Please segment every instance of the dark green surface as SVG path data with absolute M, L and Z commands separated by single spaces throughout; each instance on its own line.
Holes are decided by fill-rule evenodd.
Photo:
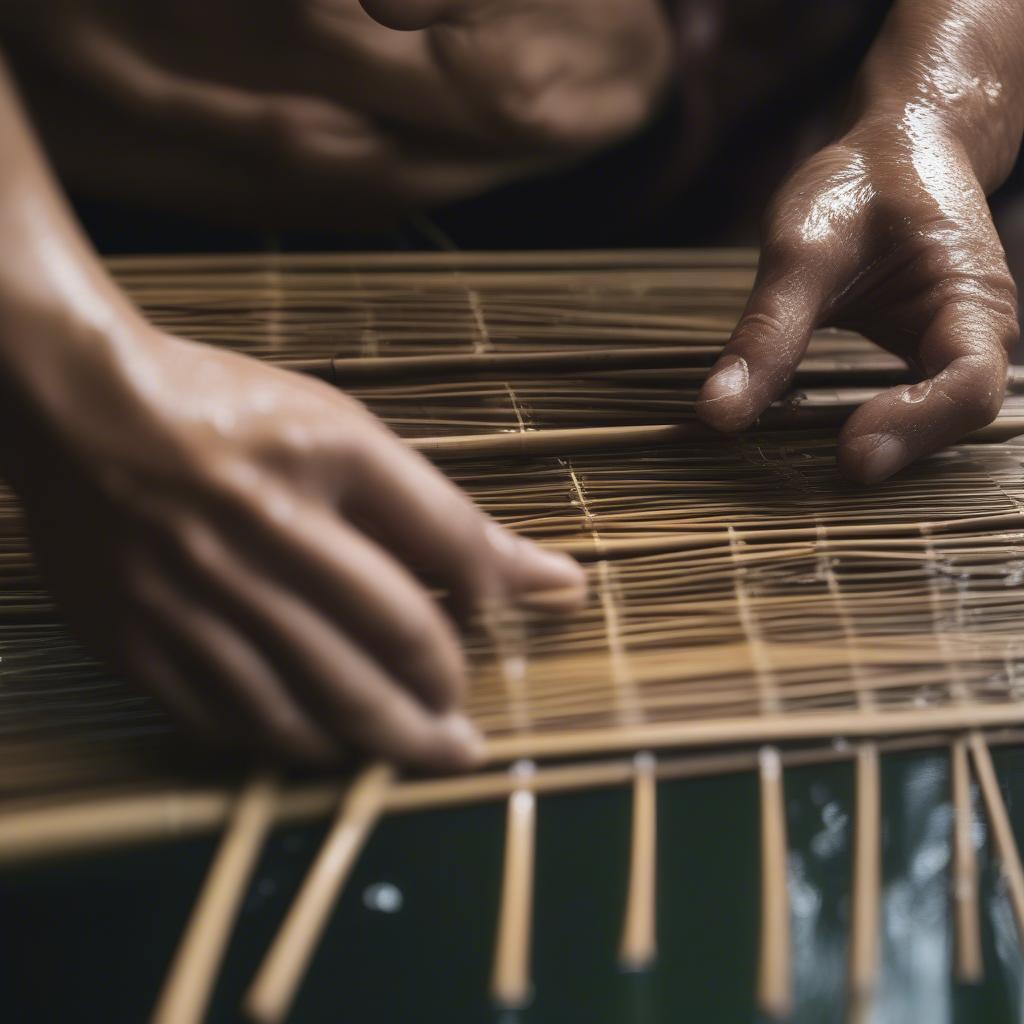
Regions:
M 496 1014 L 486 999 L 503 838 L 503 809 L 499 804 L 388 818 L 373 836 L 330 926 L 291 1018 L 296 1021 L 371 1024 L 621 1024 L 752 1022 L 758 920 L 757 781 L 745 775 L 665 784 L 659 788 L 659 965 L 650 974 L 622 975 L 614 962 L 626 880 L 629 802 L 625 789 L 545 798 L 539 803 L 533 1004 L 520 1014 Z M 23 869 L 0 876 L 0 1002 L 9 1021 L 144 1021 L 213 849 L 213 841 L 193 841 Z M 878 1022 L 995 1024 L 1020 1020 L 1024 974 L 1011 916 L 987 857 L 984 825 L 977 828 L 983 866 L 982 913 L 987 983 L 969 990 L 950 983 L 950 925 L 947 866 L 950 817 L 946 760 L 940 753 L 886 758 L 883 763 L 884 846 L 883 967 Z M 787 772 L 797 1021 L 816 1024 L 842 1020 L 852 789 L 851 768 L 843 765 Z M 269 845 L 247 900 L 209 1019 L 233 1022 L 241 993 L 312 856 L 322 829 L 280 831 Z M 996 765 L 1018 831 L 1024 833 L 1024 809 L 1014 814 L 1015 795 L 1024 793 L 1024 751 L 996 752 Z M 394 915 L 366 909 L 361 898 L 366 886 L 379 880 L 396 884 L 405 899 Z

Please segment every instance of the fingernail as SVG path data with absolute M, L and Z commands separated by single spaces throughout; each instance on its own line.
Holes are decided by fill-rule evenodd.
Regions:
M 895 435 L 885 434 L 870 434 L 857 439 L 852 443 L 854 456 L 860 463 L 858 476 L 865 484 L 874 484 L 886 479 L 904 467 L 910 460 L 910 454 L 904 441 Z
M 701 390 L 700 401 L 704 403 L 714 402 L 734 397 L 743 393 L 747 389 L 749 382 L 749 369 L 746 360 L 742 357 L 736 357 L 732 363 L 718 370 L 708 377 Z
M 468 764 L 478 764 L 484 757 L 484 740 L 479 731 L 463 713 L 454 712 L 443 716 L 440 722 L 441 729 L 445 732 L 450 740 L 459 748 Z

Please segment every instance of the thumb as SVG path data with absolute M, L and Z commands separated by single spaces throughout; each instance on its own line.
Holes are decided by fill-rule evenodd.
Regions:
M 742 316 L 721 355 L 712 368 L 697 397 L 695 412 L 704 422 L 720 431 L 733 432 L 749 428 L 770 403 L 782 395 L 789 386 L 819 318 L 825 290 L 822 282 L 807 270 L 798 248 L 782 256 L 773 248 L 763 250 L 756 281 Z

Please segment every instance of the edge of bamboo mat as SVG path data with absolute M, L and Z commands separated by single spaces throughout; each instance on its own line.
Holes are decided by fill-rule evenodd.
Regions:
M 194 791 L 167 790 L 119 796 L 95 796 L 86 800 L 37 803 L 0 812 L 0 868 L 14 866 L 29 860 L 96 852 L 138 843 L 168 841 L 215 832 L 226 823 L 237 798 L 236 788 Z M 384 814 L 403 813 L 506 800 L 517 784 L 506 768 L 469 775 L 397 782 L 388 792 L 383 808 Z M 635 761 L 632 757 L 538 766 L 529 784 L 537 795 L 630 785 L 635 775 Z M 657 781 L 725 775 L 757 770 L 758 748 L 751 746 L 657 759 L 655 773 Z M 331 815 L 350 780 L 345 778 L 282 789 L 274 815 L 274 826 L 320 820 Z M 854 760 L 855 746 L 835 741 L 804 747 L 780 748 L 780 759 L 784 769 Z M 879 740 L 879 752 L 890 755 L 947 748 L 950 732 L 942 731 Z M 985 734 L 989 746 L 1015 746 L 1024 744 L 1024 729 L 1007 728 Z

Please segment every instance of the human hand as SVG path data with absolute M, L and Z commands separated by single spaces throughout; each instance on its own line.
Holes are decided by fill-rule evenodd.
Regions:
M 104 336 L 68 345 L 61 374 L 47 374 L 46 394 L 32 405 L 45 427 L 23 432 L 39 441 L 11 470 L 25 507 L 35 553 L 65 613 L 88 646 L 208 737 L 273 749 L 308 762 L 328 762 L 350 744 L 414 765 L 443 769 L 473 764 L 480 740 L 456 706 L 466 683 L 461 648 L 452 623 L 415 574 L 446 588 L 461 611 L 514 602 L 529 591 L 558 592 L 569 605 L 582 595 L 583 575 L 576 563 L 517 538 L 484 516 L 459 489 L 397 439 L 357 402 L 327 385 L 228 352 L 167 337 L 139 320 L 110 326 Z
M 370 18 L 355 0 L 274 0 L 256 5 L 227 0 L 152 0 L 142 9 L 132 0 L 41 0 L 0 9 L 6 41 L 54 160 L 69 180 L 89 192 L 213 210 L 220 216 L 279 218 L 316 225 L 373 226 L 406 209 L 442 204 L 579 157 L 640 127 L 667 83 L 671 46 L 666 20 L 656 0 L 549 0 L 539 3 L 476 3 L 471 17 L 418 32 L 394 32 Z
M 838 454 L 840 469 L 851 479 L 870 484 L 885 479 L 915 459 L 951 443 L 995 418 L 1004 396 L 1008 353 L 1019 337 L 1016 290 L 990 216 L 983 188 L 963 147 L 929 108 L 908 106 L 902 120 L 867 120 L 805 163 L 779 189 L 766 215 L 757 280 L 739 324 L 700 392 L 696 411 L 708 424 L 725 431 L 743 430 L 788 388 L 814 328 L 833 325 L 854 329 L 907 360 L 921 382 L 889 389 L 858 408 L 841 431 Z

